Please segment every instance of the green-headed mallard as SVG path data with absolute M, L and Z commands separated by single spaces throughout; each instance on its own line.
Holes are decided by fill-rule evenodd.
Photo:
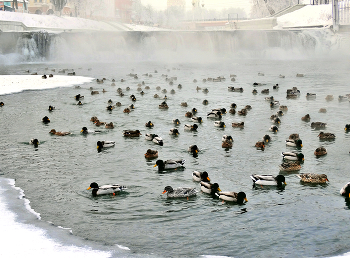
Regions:
M 101 195 L 111 194 L 115 195 L 115 193 L 123 191 L 127 189 L 126 186 L 122 186 L 118 184 L 109 185 L 105 185 L 99 186 L 98 185 L 96 182 L 92 182 L 94 183 L 91 183 L 89 188 L 86 189 L 88 190 L 92 189 L 92 195 L 95 197 Z
M 350 182 L 349 182 L 341 188 L 340 193 L 341 195 L 347 197 L 345 198 L 350 198 Z
M 155 165 L 153 166 L 156 167 L 158 166 L 158 171 L 169 170 L 171 170 L 179 168 L 183 168 L 184 166 L 185 160 L 183 159 L 179 160 L 169 160 L 165 161 L 161 160 L 157 160 Z
M 210 182 L 210 179 L 207 172 L 205 170 L 204 172 L 194 171 L 192 174 L 192 176 L 193 180 L 199 182 L 201 181 L 206 182 Z
M 243 204 L 245 200 L 247 203 L 248 201 L 246 197 L 246 194 L 243 192 L 235 193 L 237 192 L 234 192 L 222 191 L 218 193 L 219 197 L 221 200 L 235 203 L 239 204 Z
M 293 161 L 304 161 L 304 155 L 302 153 L 288 152 L 282 152 L 283 159 Z
M 283 185 L 282 183 L 284 183 L 285 186 L 286 185 L 285 181 L 285 177 L 282 175 L 272 176 L 274 175 L 260 175 L 254 174 L 249 177 L 253 180 L 253 185 L 263 185 L 276 186 L 280 187 Z

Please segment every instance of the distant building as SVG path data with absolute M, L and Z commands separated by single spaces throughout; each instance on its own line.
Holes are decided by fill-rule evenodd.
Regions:
M 170 8 L 174 7 L 178 8 L 185 9 L 186 5 L 186 1 L 184 0 L 167 0 L 167 8 Z
M 122 22 L 129 23 L 131 22 L 133 0 L 115 0 L 115 15 L 118 20 Z
M 26 0 L 17 0 L 18 8 L 17 10 L 13 4 L 13 0 L 8 0 L 10 1 L 0 1 L 0 11 L 4 11 L 19 12 L 23 12 L 27 13 L 28 11 L 28 1 Z
M 54 5 L 52 4 L 50 0 L 29 0 L 29 3 L 28 12 L 32 14 L 53 14 L 55 9 L 54 10 Z

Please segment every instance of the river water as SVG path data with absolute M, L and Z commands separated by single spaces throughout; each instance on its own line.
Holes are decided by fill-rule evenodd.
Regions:
M 348 94 L 349 61 L 319 58 L 259 58 L 218 60 L 207 63 L 188 62 L 176 63 L 144 61 L 120 61 L 105 63 L 26 63 L 3 67 L 0 73 L 22 75 L 27 70 L 44 74 L 55 68 L 54 77 L 59 69 L 71 68 L 80 76 L 108 79 L 101 85 L 94 80 L 81 86 L 28 91 L 0 96 L 5 105 L 0 109 L 2 138 L 1 169 L 3 178 L 13 178 L 17 187 L 22 188 L 33 210 L 41 215 L 41 220 L 70 230 L 87 245 L 95 245 L 112 252 L 114 256 L 197 257 L 203 255 L 238 257 L 321 257 L 338 255 L 349 251 L 347 233 L 349 229 L 349 203 L 339 195 L 340 188 L 349 181 L 349 134 L 344 132 L 344 126 L 349 122 L 349 101 L 338 101 L 338 96 Z M 244 191 L 249 199 L 243 206 L 224 203 L 200 192 L 200 187 L 190 176 L 194 170 L 207 171 L 212 181 L 218 183 L 223 191 Z M 156 161 L 145 161 L 144 154 L 148 148 L 159 150 L 159 159 L 186 159 L 185 169 L 161 174 L 153 166 Z M 249 176 L 254 173 L 276 175 L 281 173 L 287 178 L 285 189 L 267 188 L 253 188 Z M 236 103 L 238 111 L 246 105 L 253 106 L 246 116 L 225 114 L 222 119 L 226 124 L 226 129 L 214 127 L 214 120 L 205 118 L 212 108 L 230 108 L 230 103 Z M 294 173 L 279 172 L 279 166 L 282 162 L 281 151 L 298 151 L 306 155 L 301 171 Z M 115 196 L 94 197 L 85 189 L 94 181 L 100 184 L 118 183 L 127 186 L 127 191 Z M 196 198 L 172 200 L 161 194 L 166 185 L 196 187 L 199 192 Z M 272 96 L 282 104 L 288 106 L 277 133 L 269 132 L 271 117 L 279 108 L 270 108 L 266 96 Z M 300 183 L 297 173 L 326 173 L 330 182 L 325 185 L 306 185 Z M 195 132 L 184 132 L 184 125 L 193 123 L 184 114 L 195 107 L 204 121 Z M 320 141 L 317 136 L 320 131 L 311 128 L 310 123 L 317 121 L 328 123 L 324 131 L 336 134 L 335 141 Z M 285 141 L 291 133 L 298 133 L 303 141 L 302 149 L 287 147 Z M 95 115 L 102 121 L 114 123 L 115 129 L 97 128 L 89 119 Z M 116 147 L 97 152 L 95 143 L 100 140 L 114 140 Z M 145 133 L 156 133 L 164 139 L 164 147 L 145 140 Z M 264 151 L 258 150 L 253 145 L 268 133 L 272 139 Z M 235 141 L 231 150 L 221 148 L 222 135 L 231 135 Z M 168 135 L 174 118 L 181 120 L 179 137 Z M 286 90 L 296 86 L 301 91 L 300 98 L 286 99 Z M 143 135 L 138 138 L 124 138 L 122 132 L 127 129 L 140 130 Z M 168 111 L 157 108 L 163 100 L 155 98 L 153 94 L 167 95 Z M 131 104 L 130 94 L 136 95 L 135 110 L 128 114 L 123 113 L 124 108 Z M 329 154 L 317 159 L 313 153 L 319 146 L 324 146 Z M 197 144 L 200 150 L 198 157 L 192 156 L 186 151 L 191 144 Z M 63 137 L 49 135 L 49 131 L 54 128 L 58 131 L 70 131 L 71 135 Z M 103 131 L 99 134 L 83 135 L 79 132 L 84 127 Z M 123 104 L 112 111 L 106 111 L 108 99 Z M 227 79 L 221 82 L 202 82 L 203 78 L 223 76 Z M 78 94 L 84 95 L 83 106 L 77 106 L 73 97 Z M 40 144 L 37 150 L 27 143 L 32 138 L 39 138 Z M 231 128 L 231 122 L 245 122 L 244 129 Z M 228 86 L 242 87 L 244 92 L 228 92 Z M 172 86 L 162 74 L 178 77 Z M 309 100 L 305 97 L 307 92 L 316 93 L 316 99 Z M 312 122 L 302 122 L 301 117 L 308 113 Z M 144 124 L 151 119 L 155 128 L 147 129 Z M 52 121 L 46 125 L 40 121 L 46 115 Z M 141 95 L 137 88 L 142 81 L 145 94 Z M 122 88 L 125 96 L 119 97 L 116 88 Z M 334 101 L 325 101 L 326 95 L 334 95 Z M 138 73 L 138 80 L 126 75 L 130 73 Z M 101 94 L 90 95 L 90 86 Z M 269 95 L 261 94 L 261 89 L 270 89 Z M 237 74 L 235 83 L 230 80 L 230 74 Z M 48 111 L 49 104 L 57 108 L 52 112 Z M 327 113 L 319 113 L 319 108 L 327 108 Z M 208 94 L 195 88 L 208 88 Z M 189 107 L 181 107 L 180 102 L 187 102 Z M 280 86 L 278 90 L 272 90 L 276 82 Z M 253 87 L 254 81 L 265 85 Z M 259 91 L 257 95 L 251 94 L 255 87 Z M 168 92 L 156 90 L 157 85 Z M 296 73 L 302 73 L 305 77 L 296 77 Z M 201 104 L 204 99 L 209 101 L 208 105 Z M 116 85 L 111 87 L 113 78 Z M 281 73 L 286 78 L 278 78 Z M 172 88 L 176 94 L 169 93 Z

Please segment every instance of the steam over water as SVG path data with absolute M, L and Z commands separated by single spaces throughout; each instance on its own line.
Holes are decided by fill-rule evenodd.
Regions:
M 16 179 L 16 186 L 22 189 L 35 212 L 40 213 L 41 221 L 71 229 L 74 236 L 56 235 L 50 227 L 48 236 L 70 242 L 70 237 L 77 237 L 85 245 L 110 252 L 113 257 L 137 256 L 166 257 L 197 257 L 203 255 L 238 257 L 301 257 L 332 256 L 348 252 L 349 204 L 339 193 L 340 188 L 348 182 L 349 136 L 344 130 L 344 125 L 350 123 L 348 113 L 349 101 L 338 101 L 338 96 L 347 94 L 349 62 L 326 57 L 337 49 L 341 54 L 345 38 L 335 42 L 324 32 L 227 32 L 149 33 L 135 32 L 116 35 L 104 35 L 103 40 L 93 35 L 64 34 L 51 37 L 46 54 L 42 56 L 48 62 L 15 64 L 1 68 L 1 73 L 21 75 L 25 71 L 57 74 L 60 69 L 73 68 L 77 75 L 108 80 L 98 85 L 95 80 L 82 86 L 25 92 L 0 96 L 5 105 L 0 108 L 0 130 L 5 137 L 0 137 L 0 143 L 3 147 L 1 170 L 3 177 Z M 295 173 L 283 173 L 287 183 L 285 189 L 252 188 L 251 173 L 278 175 L 282 151 L 296 151 L 305 154 L 305 161 L 299 173 L 326 173 L 330 182 L 326 185 L 302 185 Z M 212 181 L 218 183 L 223 191 L 245 191 L 249 202 L 242 206 L 223 203 L 199 192 L 197 197 L 186 200 L 168 200 L 161 193 L 166 185 L 196 187 L 199 191 L 199 185 L 191 180 L 192 170 L 207 171 Z M 148 148 L 159 150 L 160 160 L 186 158 L 185 169 L 161 174 L 153 167 L 155 161 L 145 161 L 144 154 Z M 218 129 L 206 115 L 212 108 L 228 108 L 236 102 L 238 111 L 247 105 L 253 106 L 246 116 L 225 114 L 222 119 L 226 124 L 226 129 Z M 118 195 L 95 198 L 86 189 L 94 180 L 100 184 L 119 183 L 128 187 L 127 192 Z M 271 124 L 270 116 L 279 110 L 264 100 L 269 95 L 288 107 L 276 134 L 269 132 Z M 320 121 L 328 123 L 325 131 L 337 134 L 335 141 L 321 142 L 317 136 L 320 131 L 312 129 L 309 123 L 300 120 L 308 112 L 312 122 Z M 193 124 L 184 114 L 195 107 L 204 121 L 195 132 L 184 132 L 184 124 Z M 304 145 L 300 150 L 285 146 L 285 141 L 291 133 L 299 133 Z M 117 146 L 98 153 L 95 145 L 98 140 L 114 140 Z M 102 121 L 114 123 L 115 129 L 98 128 L 89 121 L 95 115 Z M 270 134 L 272 140 L 263 152 L 253 147 L 265 134 Z M 164 139 L 164 147 L 143 139 L 146 133 L 156 133 Z M 121 132 L 126 129 L 141 130 L 142 136 L 136 139 L 125 139 Z M 221 149 L 221 139 L 224 134 L 233 136 L 234 142 L 232 149 Z M 168 134 L 174 118 L 180 118 L 179 137 L 173 137 Z M 286 90 L 296 86 L 301 92 L 300 98 L 286 99 Z M 162 110 L 157 107 L 164 100 L 153 98 L 154 94 L 167 95 L 168 110 Z M 135 110 L 127 115 L 122 110 L 131 104 L 130 94 L 136 95 Z M 313 153 L 320 146 L 327 147 L 328 155 L 317 159 Z M 70 131 L 72 135 L 62 137 L 49 135 L 49 131 L 54 128 L 58 131 Z M 200 150 L 198 157 L 192 156 L 186 151 L 191 144 L 197 144 Z M 85 136 L 79 133 L 83 126 L 103 132 Z M 110 112 L 106 109 L 108 99 L 123 104 Z M 227 79 L 221 82 L 202 82 L 203 78 L 223 76 Z M 84 95 L 83 106 L 77 106 L 73 97 L 78 94 Z M 37 150 L 27 143 L 33 137 L 41 142 Z M 231 122 L 245 122 L 245 129 L 231 128 Z M 228 92 L 228 86 L 242 87 L 244 92 Z M 178 78 L 170 86 L 162 74 Z M 316 100 L 307 100 L 305 96 L 307 92 L 316 93 Z M 46 115 L 52 121 L 47 126 L 40 121 Z M 143 80 L 145 96 L 136 89 Z M 155 125 L 152 130 L 144 126 L 150 119 Z M 126 96 L 118 97 L 117 88 L 122 88 Z M 15 57 L 13 53 L 3 51 L 3 57 Z M 325 97 L 331 93 L 335 100 L 327 102 Z M 138 73 L 138 80 L 126 75 L 130 73 Z M 101 93 L 90 95 L 90 86 Z M 270 89 L 270 95 L 261 94 L 261 89 Z M 230 74 L 237 74 L 235 83 L 230 80 Z M 49 104 L 57 108 L 52 112 L 47 111 Z M 276 82 L 281 86 L 277 91 L 272 89 Z M 188 108 L 179 106 L 181 102 L 188 102 Z M 262 82 L 263 86 L 253 87 L 254 82 Z M 328 113 L 319 113 L 319 108 L 326 108 Z M 205 98 L 210 102 L 207 106 L 201 104 Z M 257 96 L 251 93 L 255 87 L 258 91 Z M 156 90 L 158 85 L 168 93 Z M 296 73 L 303 73 L 305 77 L 296 77 Z M 210 91 L 206 94 L 202 92 L 205 87 Z M 27 217 L 26 222 L 37 224 Z M 111 86 L 113 78 L 117 86 Z

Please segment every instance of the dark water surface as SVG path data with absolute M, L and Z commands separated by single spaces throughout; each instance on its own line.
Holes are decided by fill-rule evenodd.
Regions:
M 117 244 L 128 247 L 132 253 L 165 257 L 196 257 L 200 255 L 216 255 L 240 257 L 310 257 L 335 255 L 349 250 L 347 233 L 350 229 L 348 204 L 339 194 L 340 188 L 349 181 L 349 148 L 350 135 L 344 132 L 344 125 L 350 122 L 348 101 L 338 102 L 338 95 L 348 94 L 349 64 L 326 60 L 255 60 L 251 59 L 205 65 L 191 64 L 168 64 L 147 62 L 120 64 L 84 64 L 80 65 L 38 64 L 12 66 L 0 69 L 2 74 L 24 74 L 24 70 L 30 69 L 40 74 L 47 73 L 44 68 L 74 68 L 77 75 L 108 79 L 103 85 L 93 82 L 82 85 L 80 90 L 74 87 L 25 92 L 0 96 L 5 106 L 0 108 L 1 154 L 1 167 L 3 176 L 16 179 L 16 186 L 23 189 L 33 209 L 41 214 L 42 220 L 72 229 L 74 235 L 114 248 Z M 299 173 L 326 173 L 330 182 L 326 185 L 302 185 L 295 173 L 284 173 L 287 185 L 283 190 L 252 187 L 251 173 L 279 175 L 279 166 L 282 162 L 281 151 L 302 151 L 305 161 Z M 223 203 L 199 192 L 196 198 L 168 200 L 161 193 L 166 185 L 201 188 L 191 178 L 193 170 L 208 171 L 211 180 L 218 183 L 223 191 L 244 191 L 249 199 L 245 206 Z M 160 174 L 154 166 L 155 161 L 145 161 L 144 154 L 148 148 L 159 150 L 159 159 L 186 159 L 186 169 Z M 226 113 L 222 119 L 227 126 L 224 130 L 214 127 L 214 120 L 205 117 L 212 108 L 229 108 L 231 103 L 237 103 L 237 111 L 249 104 L 252 108 L 245 117 Z M 86 189 L 94 180 L 100 184 L 119 183 L 128 187 L 127 194 L 94 198 Z M 271 109 L 268 102 L 263 99 L 272 95 L 289 109 L 282 118 L 278 133 L 274 134 L 268 131 L 271 125 L 270 115 L 277 113 L 278 108 Z M 323 131 L 337 134 L 335 141 L 321 142 L 317 136 L 320 131 L 312 129 L 309 123 L 300 120 L 308 112 L 312 122 L 327 122 L 327 128 Z M 183 124 L 193 124 L 184 114 L 195 107 L 198 111 L 197 116 L 203 117 L 204 122 L 199 125 L 198 132 L 185 132 Z M 285 146 L 285 141 L 291 133 L 299 133 L 305 147 L 300 150 Z M 164 100 L 152 98 L 154 94 L 165 96 L 156 86 L 167 89 L 169 110 L 162 110 L 157 107 Z M 102 121 L 115 123 L 115 129 L 96 128 L 89 119 L 95 115 Z M 98 153 L 96 147 L 97 140 L 114 140 L 117 146 Z M 263 152 L 253 147 L 265 134 L 271 134 L 272 140 Z M 164 139 L 164 147 L 144 139 L 145 133 L 156 133 Z M 221 139 L 224 134 L 234 137 L 233 149 L 228 150 L 221 148 Z M 180 118 L 179 137 L 173 137 L 168 134 L 174 118 Z M 139 129 L 143 135 L 135 139 L 124 138 L 122 132 L 126 129 Z M 297 87 L 302 92 L 298 99 L 286 99 L 286 89 Z M 101 130 L 100 134 L 81 136 L 80 131 L 83 126 Z M 325 146 L 329 154 L 317 159 L 312 152 L 319 146 Z M 187 152 L 188 146 L 196 143 L 201 151 L 196 159 Z M 123 113 L 123 109 L 132 103 L 130 94 L 136 95 L 135 110 L 128 114 Z M 72 135 L 61 137 L 48 134 L 53 127 L 58 131 L 70 131 Z M 105 109 L 109 99 L 123 104 L 110 112 Z M 225 76 L 226 82 L 203 82 L 202 78 Z M 143 96 L 137 91 L 137 84 L 143 82 L 150 87 Z M 38 138 L 41 143 L 37 151 L 27 143 L 32 138 Z M 82 106 L 77 106 L 73 97 L 79 93 L 85 96 Z M 162 74 L 178 77 L 173 86 L 166 82 Z M 228 92 L 227 86 L 244 87 L 244 93 Z M 245 129 L 232 128 L 231 123 L 245 121 Z M 257 87 L 258 95 L 252 95 L 254 81 L 267 84 Z M 306 92 L 317 93 L 316 100 L 306 100 Z M 46 115 L 52 122 L 46 126 L 40 121 Z M 210 89 L 208 94 L 196 90 L 197 86 Z M 119 86 L 125 92 L 125 97 L 116 96 Z M 139 80 L 126 76 L 131 72 L 139 74 Z M 150 120 L 156 125 L 149 129 L 143 125 Z M 324 98 L 329 94 L 335 95 L 333 101 L 327 102 Z M 237 74 L 236 82 L 230 82 L 229 74 Z M 97 95 L 90 95 L 89 87 L 101 92 Z M 264 88 L 270 88 L 270 95 L 259 93 Z M 279 91 L 271 88 L 276 82 L 280 85 Z M 52 112 L 47 111 L 49 104 L 57 108 Z M 319 113 L 319 108 L 326 108 L 328 113 Z M 181 107 L 179 103 L 187 101 L 188 107 Z M 297 78 L 296 73 L 304 73 L 305 77 Z M 201 103 L 205 98 L 210 103 L 206 106 Z M 278 78 L 278 74 L 285 74 L 285 79 Z M 117 86 L 110 86 L 114 77 Z M 258 76 L 258 72 L 264 72 L 266 76 Z M 142 76 L 149 72 L 153 77 Z M 180 82 L 183 89 L 176 88 Z M 169 92 L 175 88 L 175 95 Z M 126 91 L 128 85 L 132 90 Z

